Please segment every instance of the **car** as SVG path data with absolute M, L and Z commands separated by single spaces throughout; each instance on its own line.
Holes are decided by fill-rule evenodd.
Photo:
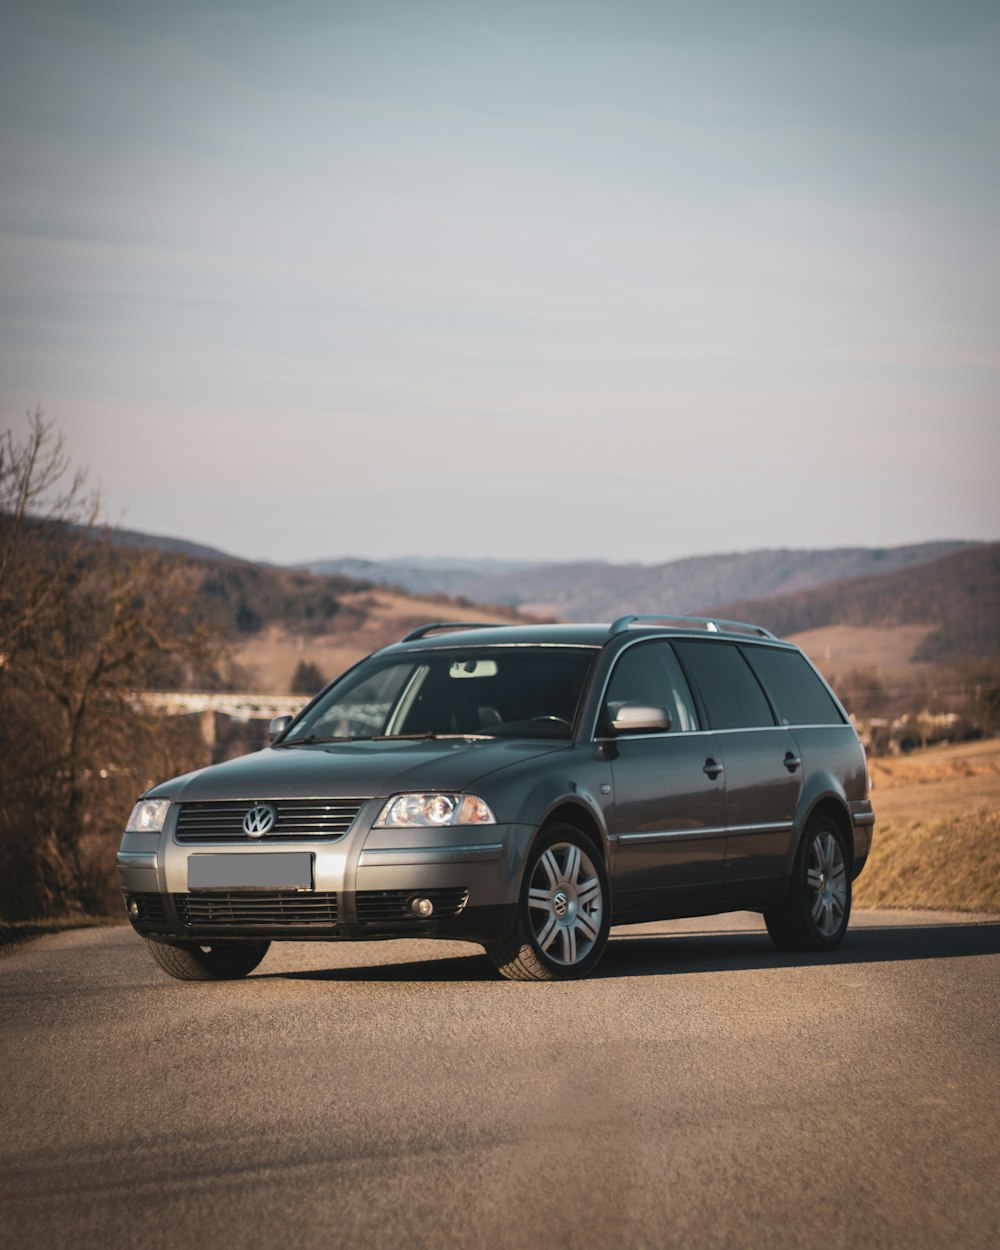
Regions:
M 701 618 L 625 615 L 610 624 L 497 625 L 435 622 L 370 655 L 329 684 L 295 716 L 272 720 L 268 748 L 164 782 L 141 796 L 128 821 L 116 862 L 128 917 L 159 967 L 182 981 L 243 977 L 259 965 L 272 941 L 438 938 L 479 942 L 504 978 L 553 982 L 591 974 L 605 950 L 611 926 L 740 910 L 758 910 L 779 949 L 829 952 L 843 939 L 851 911 L 851 886 L 868 858 L 874 825 L 865 752 L 848 714 L 801 649 L 754 624 Z

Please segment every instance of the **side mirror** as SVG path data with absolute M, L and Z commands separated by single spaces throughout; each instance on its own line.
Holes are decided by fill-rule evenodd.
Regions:
M 663 707 L 631 703 L 609 704 L 609 726 L 612 733 L 619 734 L 646 732 L 665 732 L 671 729 L 672 720 L 668 711 Z
M 273 741 L 285 731 L 291 723 L 294 718 L 290 715 L 283 715 L 274 718 L 269 722 L 268 731 L 269 740 Z

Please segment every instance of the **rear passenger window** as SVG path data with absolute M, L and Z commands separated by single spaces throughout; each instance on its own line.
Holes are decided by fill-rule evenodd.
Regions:
M 726 729 L 773 726 L 774 720 L 770 707 L 760 685 L 737 647 L 733 644 L 695 641 L 678 641 L 673 644 L 705 703 L 711 728 Z
M 626 650 L 615 667 L 609 687 L 606 704 L 636 703 L 664 707 L 671 716 L 672 729 L 676 731 L 691 731 L 698 728 L 694 704 L 687 682 L 675 656 L 666 642 L 656 641 L 634 645 Z
M 815 725 L 842 724 L 844 720 L 824 684 L 803 656 L 795 651 L 754 646 L 746 648 L 744 654 L 769 695 L 783 724 L 790 725 Z

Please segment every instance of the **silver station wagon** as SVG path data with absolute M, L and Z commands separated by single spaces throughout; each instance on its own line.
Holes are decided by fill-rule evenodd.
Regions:
M 474 626 L 444 622 L 423 627 L 368 657 L 330 684 L 295 717 L 274 720 L 268 749 L 159 784 L 140 799 L 130 817 L 117 860 L 128 916 L 159 966 L 181 980 L 244 977 L 260 963 L 272 941 L 444 938 L 480 942 L 502 976 L 526 981 L 583 977 L 596 967 L 613 925 L 747 909 L 761 912 L 773 941 L 783 949 L 825 951 L 838 945 L 848 925 L 852 883 L 868 857 L 874 822 L 864 750 L 843 707 L 798 648 L 751 624 L 690 618 L 624 616 L 610 625 Z

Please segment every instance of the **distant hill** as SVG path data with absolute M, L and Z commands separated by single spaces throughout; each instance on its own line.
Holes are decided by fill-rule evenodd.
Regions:
M 832 585 L 775 597 L 760 597 L 716 604 L 711 611 L 720 616 L 753 621 L 785 637 L 836 625 L 887 628 L 922 625 L 931 627 L 919 642 L 910 659 L 917 662 L 942 663 L 1000 656 L 1000 542 L 956 551 L 937 559 L 885 575 L 851 578 Z
M 232 660 L 217 671 L 167 675 L 165 679 L 178 687 L 186 683 L 209 689 L 219 685 L 279 694 L 291 690 L 300 666 L 309 666 L 324 682 L 373 650 L 400 639 L 409 630 L 434 620 L 488 620 L 514 622 L 532 619 L 508 607 L 481 606 L 439 595 L 421 598 L 341 574 L 322 574 L 236 559 L 214 549 L 172 539 L 126 531 L 111 531 L 112 542 L 125 549 L 156 550 L 167 562 L 180 564 L 187 584 L 191 624 L 205 624 L 229 640 Z
M 122 529 L 114 529 L 114 540 L 117 545 L 144 550 L 155 550 L 170 554 L 180 554 L 203 560 L 247 563 L 239 558 L 212 547 L 176 538 Z
M 444 594 L 474 597 L 474 588 L 483 581 L 540 567 L 529 563 L 488 559 L 457 559 L 406 557 L 381 561 L 350 557 L 344 557 L 303 563 L 298 567 L 320 575 L 343 575 L 377 584 L 395 587 L 417 594 Z
M 370 584 L 343 577 L 321 577 L 288 569 L 247 562 L 210 560 L 181 556 L 186 560 L 192 585 L 192 600 L 199 618 L 217 627 L 237 641 L 270 626 L 276 626 L 303 636 L 327 633 L 335 627 L 350 627 L 364 620 L 364 612 L 356 606 L 346 606 L 370 589 Z
M 230 636 L 246 680 L 260 690 L 283 691 L 299 661 L 314 663 L 327 677 L 422 622 L 434 619 L 523 619 L 521 612 L 552 618 L 610 620 L 627 611 L 722 615 L 761 622 L 783 637 L 807 634 L 819 660 L 838 666 L 898 665 L 1000 655 L 1000 544 L 941 542 L 886 549 L 848 548 L 819 551 L 772 550 L 689 558 L 652 567 L 595 562 L 527 567 L 487 560 L 319 561 L 312 567 L 326 572 L 251 563 L 183 540 L 119 531 L 116 539 L 125 546 L 155 548 L 187 565 L 193 615 Z M 404 582 L 425 590 L 401 591 Z
M 653 565 L 588 561 L 540 564 L 475 557 L 465 559 L 410 557 L 388 560 L 342 557 L 303 562 L 284 570 L 293 577 L 309 574 L 398 589 L 423 597 L 436 595 L 523 610 L 533 615 L 569 620 L 611 620 L 625 612 L 702 614 L 715 605 L 782 596 L 854 578 L 887 575 L 922 565 L 956 551 L 976 549 L 980 544 L 951 540 L 887 548 L 771 549 L 692 557 Z M 120 530 L 116 540 L 124 545 L 186 555 L 197 559 L 240 566 L 276 569 L 282 566 L 254 564 L 209 547 L 173 538 Z
M 764 550 L 687 558 L 658 565 L 614 564 L 594 561 L 540 566 L 485 575 L 451 583 L 450 591 L 481 602 L 501 603 L 568 620 L 610 620 L 627 611 L 697 614 L 715 604 L 787 594 L 855 577 L 887 574 L 923 564 L 957 550 L 968 549 L 976 544 L 948 541 L 890 548 L 845 548 L 826 550 Z M 374 582 L 381 578 L 377 567 L 366 570 L 365 576 Z

